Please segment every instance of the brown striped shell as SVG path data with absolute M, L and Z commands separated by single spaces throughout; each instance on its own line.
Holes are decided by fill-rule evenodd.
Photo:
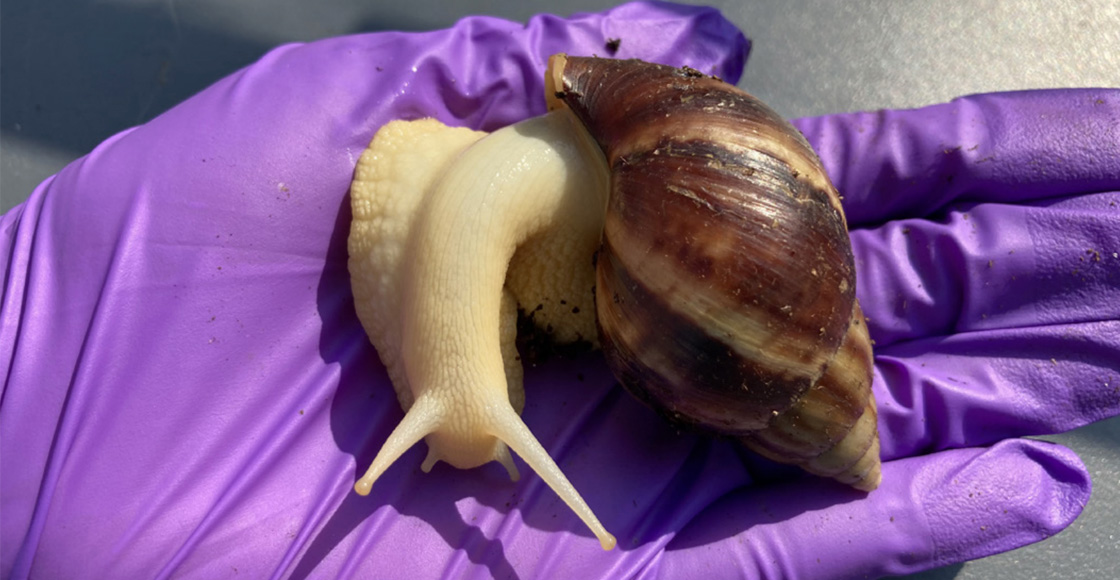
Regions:
M 872 352 L 865 322 L 855 297 L 855 265 L 840 199 L 811 147 L 796 129 L 759 100 L 733 86 L 690 69 L 677 69 L 643 62 L 558 56 L 552 58 L 547 79 L 555 107 L 566 106 L 579 118 L 603 150 L 611 171 L 611 191 L 601 248 L 597 257 L 596 301 L 601 343 L 613 371 L 627 389 L 673 422 L 737 438 L 763 456 L 870 491 L 880 482 L 876 405 L 871 394 Z

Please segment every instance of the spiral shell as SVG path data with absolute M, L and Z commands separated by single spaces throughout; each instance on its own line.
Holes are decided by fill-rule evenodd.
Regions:
M 602 149 L 610 168 L 611 190 L 601 247 L 597 256 L 596 301 L 600 338 L 607 359 L 623 386 L 672 421 L 736 438 L 763 456 L 870 491 L 880 483 L 880 465 L 875 403 L 871 394 L 872 352 L 866 325 L 855 297 L 855 265 L 840 199 L 814 152 L 798 131 L 762 102 L 733 86 L 690 69 L 678 69 L 641 62 L 556 55 L 551 62 L 547 79 L 555 107 L 566 106 L 579 118 Z

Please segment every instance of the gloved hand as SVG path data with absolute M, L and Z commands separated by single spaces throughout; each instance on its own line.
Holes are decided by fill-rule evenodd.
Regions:
M 810 480 L 764 488 L 740 487 L 707 506 L 669 541 L 658 570 L 662 577 L 727 576 L 743 567 L 764 578 L 855 578 L 908 573 L 1013 549 L 1060 531 L 1079 514 L 1091 491 L 1088 476 L 1076 456 L 1059 446 L 1018 437 L 1060 432 L 1120 414 L 1120 155 L 1120 90 L 1084 89 L 975 95 L 920 109 L 823 116 L 793 121 L 819 154 L 843 198 L 857 260 L 857 291 L 876 346 L 875 384 L 884 464 L 882 486 L 864 499 L 845 499 L 844 491 Z M 731 558 L 715 552 L 714 542 L 738 541 L 745 548 Z
M 1116 384 L 1120 209 L 1120 146 L 1114 132 L 1120 113 L 1118 92 L 1070 91 L 976 97 L 917 111 L 827 117 L 800 122 L 845 196 L 860 270 L 859 293 L 878 347 L 876 384 L 884 458 L 883 487 L 867 496 L 755 458 L 727 442 L 677 434 L 616 386 L 598 355 L 526 369 L 526 422 L 621 544 L 608 553 L 530 469 L 515 485 L 497 463 L 464 472 L 443 464 L 422 475 L 423 444 L 416 446 L 379 479 L 370 497 L 355 496 L 351 486 L 401 417 L 391 386 L 354 314 L 346 265 L 347 191 L 356 158 L 377 128 L 391 119 L 434 116 L 447 123 L 489 130 L 544 111 L 542 72 L 549 53 L 607 54 L 607 39 L 622 39 L 616 55 L 689 66 L 736 82 L 747 50 L 741 34 L 711 10 L 659 4 L 629 4 L 600 15 L 535 18 L 525 27 L 487 18 L 466 19 L 451 30 L 421 34 L 378 33 L 280 48 L 151 122 L 113 137 L 45 183 L 0 222 L 0 248 L 7 264 L 0 318 L 0 502 L 0 575 L 7 577 L 650 577 L 729 576 L 833 578 L 905 573 L 1007 550 L 1048 536 L 1069 524 L 1088 499 L 1089 479 L 1077 457 L 1059 446 L 1013 437 L 1068 429 L 1120 412 Z

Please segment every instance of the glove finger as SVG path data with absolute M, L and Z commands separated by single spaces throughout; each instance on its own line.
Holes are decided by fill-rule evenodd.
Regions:
M 851 233 L 860 276 L 857 287 L 875 344 L 877 368 L 876 391 L 883 433 L 883 457 L 894 458 L 951 447 L 984 445 L 1002 438 L 1060 432 L 1120 413 L 1120 285 L 1120 256 L 1120 193 L 1107 192 L 1012 205 L 984 202 L 950 212 L 942 221 L 905 220 Z
M 895 219 L 930 216 L 958 201 L 1014 203 L 1082 193 L 1120 190 L 1120 91 L 1113 89 L 1065 89 L 974 95 L 919 109 L 844 114 L 802 119 L 793 122 L 813 144 L 843 198 L 848 221 L 855 227 L 872 225 Z
M 603 55 L 614 49 L 617 58 L 635 58 L 677 66 L 691 66 L 736 82 L 742 72 L 750 45 L 743 35 L 716 10 L 640 2 L 626 4 L 602 14 L 578 14 L 568 19 L 550 15 L 535 15 L 526 26 L 494 18 L 476 17 L 462 20 L 451 33 L 402 33 L 384 40 L 391 49 L 379 59 L 377 52 L 367 56 L 370 64 L 379 63 L 373 72 L 367 64 L 361 72 L 369 79 L 365 94 L 392 94 L 397 86 L 403 98 L 377 99 L 353 108 L 361 116 L 349 127 L 360 130 L 363 140 L 355 144 L 363 149 L 374 130 L 389 120 L 434 117 L 447 124 L 489 131 L 545 112 L 543 73 L 549 56 L 560 52 L 576 55 Z
M 878 407 L 882 458 L 890 459 L 949 448 L 983 445 L 1009 437 L 1059 433 L 1120 414 L 1120 321 L 1103 322 L 967 333 L 892 346 L 877 354 L 874 389 Z
M 354 315 L 346 268 L 347 190 L 357 156 L 378 126 L 391 119 L 435 115 L 448 122 L 490 127 L 543 110 L 541 70 L 549 52 L 600 53 L 608 36 L 621 39 L 620 54 L 682 64 L 736 78 L 747 48 L 742 35 L 711 9 L 638 3 L 565 21 L 541 16 L 525 26 L 488 18 L 467 19 L 446 32 L 370 34 L 283 47 L 141 127 L 117 135 L 40 186 L 25 205 L 2 216 L 0 243 L 7 265 L 0 316 L 0 372 L 5 379 L 0 418 L 1 492 L 5 509 L 0 540 L 5 577 L 148 577 L 178 574 L 217 578 L 251 562 L 258 577 L 287 571 L 351 490 L 356 456 L 382 441 L 401 415 L 390 386 Z M 436 536 L 429 559 L 415 565 L 427 577 L 443 570 L 449 540 Z M 413 472 L 401 467 L 378 482 L 388 497 L 408 488 Z M 370 503 L 362 514 L 383 509 L 369 521 L 330 520 L 377 529 L 395 516 L 392 506 Z M 350 531 L 344 528 L 334 545 L 309 553 L 303 563 L 323 561 Z M 414 524 L 395 528 L 408 544 Z M 339 559 L 328 558 L 324 567 L 338 573 Z M 98 529 L 97 534 L 74 534 L 73 529 Z M 464 475 L 446 473 L 443 484 Z M 335 399 L 355 404 L 336 409 Z
M 859 277 L 857 288 L 877 346 L 881 349 L 900 343 L 955 334 L 1043 326 L 1068 325 L 1120 320 L 1120 191 L 1081 195 L 1015 205 L 992 203 L 962 205 L 936 220 L 909 219 L 851 233 Z
M 1089 498 L 1091 484 L 1084 465 L 1072 451 L 1053 444 L 1028 440 L 1007 440 L 987 449 L 960 449 L 884 463 L 882 487 L 867 495 L 837 488 L 827 483 L 808 479 L 777 487 L 742 489 L 713 504 L 675 536 L 649 571 L 648 577 L 677 578 L 702 577 L 737 577 L 782 579 L 867 578 L 911 573 L 1006 551 L 1047 538 L 1068 526 L 1081 512 Z

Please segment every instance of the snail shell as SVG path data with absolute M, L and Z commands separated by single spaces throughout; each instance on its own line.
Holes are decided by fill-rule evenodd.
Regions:
M 602 149 L 610 169 L 610 194 L 601 245 L 596 262 L 596 304 L 601 345 L 617 378 L 632 393 L 673 422 L 733 437 L 763 456 L 870 491 L 880 483 L 880 465 L 875 403 L 871 393 L 873 349 L 855 294 L 855 265 L 840 199 L 813 150 L 797 130 L 759 100 L 733 86 L 690 69 L 677 69 L 643 62 L 557 56 L 551 59 L 547 79 L 554 109 L 565 105 L 579 118 Z

